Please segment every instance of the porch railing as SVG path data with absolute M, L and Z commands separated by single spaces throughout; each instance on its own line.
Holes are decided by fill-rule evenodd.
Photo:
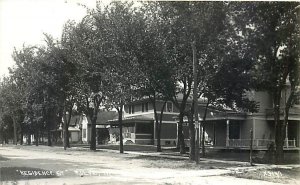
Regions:
M 124 138 L 133 139 L 135 138 L 135 134 L 133 133 L 126 132 L 128 133 L 123 133 L 123 136 Z
M 229 147 L 249 147 L 250 145 L 251 140 L 249 139 L 229 139 L 228 142 Z M 253 146 L 258 148 L 261 147 L 266 147 L 273 143 L 275 144 L 275 140 L 261 139 L 253 139 Z M 284 143 L 284 147 L 287 148 L 292 148 L 296 147 L 296 141 L 295 139 L 293 140 L 285 140 Z

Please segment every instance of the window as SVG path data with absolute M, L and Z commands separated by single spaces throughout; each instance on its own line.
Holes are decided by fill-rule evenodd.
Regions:
M 166 111 L 169 112 L 173 112 L 173 103 L 171 102 L 167 102 L 166 107 Z
M 128 108 L 128 112 L 129 114 L 133 114 L 134 112 L 134 105 L 129 105 Z
M 140 123 L 136 125 L 136 133 L 139 133 L 148 134 L 152 133 L 153 126 L 152 124 L 144 123 Z
M 229 125 L 229 139 L 240 139 L 240 126 L 239 122 L 233 122 L 231 121 Z

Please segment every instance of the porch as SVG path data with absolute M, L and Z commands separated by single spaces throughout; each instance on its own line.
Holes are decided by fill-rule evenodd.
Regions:
M 250 137 L 250 130 L 253 129 L 253 138 L 252 145 L 254 149 L 267 149 L 271 144 L 275 144 L 275 129 L 274 122 L 260 119 L 235 120 L 231 119 L 232 120 L 211 120 L 206 122 L 205 136 L 205 140 L 208 145 L 213 147 L 234 148 L 242 148 L 249 149 L 251 140 Z M 284 149 L 293 149 L 300 148 L 299 141 L 300 121 L 290 121 L 285 129 Z
M 135 116 L 133 117 L 129 117 L 125 118 L 122 120 L 123 126 L 123 132 L 122 130 L 123 143 L 129 144 L 133 143 L 138 144 L 152 144 L 154 143 L 153 136 L 153 119 L 150 118 L 145 116 Z M 110 139 L 110 143 L 118 142 L 119 140 L 120 135 L 119 130 L 118 120 L 110 120 L 109 122 L 110 126 L 109 131 Z

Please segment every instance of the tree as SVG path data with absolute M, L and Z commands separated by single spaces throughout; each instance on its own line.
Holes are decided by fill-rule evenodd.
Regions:
M 13 143 L 16 145 L 19 139 L 22 145 L 21 140 L 24 138 L 18 138 L 18 131 L 20 131 L 21 125 L 22 120 L 24 115 L 22 107 L 23 100 L 22 89 L 18 88 L 17 83 L 13 78 L 9 77 L 4 77 L 1 83 L 1 96 L 2 110 L 3 116 L 8 116 L 11 118 L 13 126 Z M 8 122 L 6 122 L 6 126 Z
M 225 3 L 219 2 L 171 2 L 161 2 L 158 10 L 159 14 L 165 22 L 166 27 L 168 27 L 168 31 L 165 33 L 167 53 L 168 59 L 172 61 L 173 68 L 171 73 L 174 74 L 174 80 L 177 84 L 177 91 L 174 92 L 170 98 L 179 110 L 178 137 L 178 143 L 180 147 L 180 152 L 184 154 L 184 137 L 182 131 L 183 117 L 188 114 L 187 104 L 192 88 L 193 83 L 192 62 L 192 52 L 191 43 L 195 42 L 199 58 L 198 62 L 205 57 L 207 45 L 210 43 L 214 43 L 218 35 L 222 31 L 224 26 L 225 12 L 223 7 Z M 179 101 L 177 96 L 179 92 L 182 96 L 181 100 Z M 197 76 L 201 76 L 199 68 Z
M 248 40 L 249 45 L 253 47 L 253 54 L 257 60 L 255 73 L 256 75 L 257 89 L 267 91 L 272 95 L 275 127 L 276 163 L 283 163 L 283 144 L 285 136 L 285 129 L 288 119 L 289 110 L 295 101 L 297 96 L 297 85 L 299 85 L 299 25 L 296 24 L 296 14 L 295 7 L 300 4 L 296 2 L 262 2 L 260 3 L 249 3 L 241 4 L 244 8 L 242 12 L 246 15 L 244 21 L 248 24 L 242 24 L 242 29 L 243 33 Z M 281 94 L 285 87 L 288 79 L 292 88 L 286 101 L 281 98 Z M 284 118 L 282 122 L 280 116 L 283 111 Z M 284 105 L 279 104 L 281 101 L 285 101 Z M 281 106 L 285 106 L 282 111 Z M 238 21 L 241 24 L 241 20 Z
M 148 97 L 153 105 L 154 111 L 156 133 L 157 145 L 157 152 L 161 152 L 161 146 L 160 141 L 162 121 L 163 115 L 165 108 L 166 103 L 169 99 L 170 95 L 169 94 L 175 91 L 175 87 L 174 82 L 170 73 L 172 65 L 166 56 L 166 39 L 165 35 L 168 30 L 168 28 L 164 26 L 164 20 L 160 16 L 155 13 L 159 7 L 159 4 L 154 2 L 144 2 L 142 8 L 138 11 L 143 15 L 140 19 L 143 24 L 141 29 L 136 40 L 136 45 L 134 51 L 138 61 L 139 67 L 139 71 L 141 74 L 139 78 L 139 93 L 142 98 Z M 163 105 L 159 110 L 156 104 L 157 100 L 163 100 Z
M 136 47 L 136 43 L 143 29 L 142 15 L 137 12 L 132 3 L 113 2 L 102 10 L 100 5 L 97 9 L 97 13 L 94 17 L 95 21 L 96 32 L 102 40 L 100 41 L 105 43 L 101 48 L 104 53 L 104 57 L 107 62 L 105 66 L 106 69 L 105 74 L 106 78 L 104 83 L 106 88 L 105 92 L 106 102 L 107 106 L 113 108 L 117 109 L 120 133 L 120 153 L 124 153 L 122 132 L 123 106 L 133 100 L 136 96 L 137 83 L 140 81 L 140 71 L 137 64 Z
M 14 143 L 16 142 L 16 124 L 14 123 L 10 112 L 11 112 L 10 107 L 8 103 L 12 99 L 7 99 L 9 94 L 7 94 L 9 91 L 9 84 L 7 83 L 8 79 L 9 78 L 5 77 L 1 80 L 0 89 L 0 96 L 1 94 L 0 103 L 1 107 L 0 120 L 0 127 L 1 139 L 2 143 L 8 143 L 8 139 L 13 139 Z
M 29 136 L 26 137 L 31 138 L 31 134 L 35 133 L 37 139 L 37 132 L 35 131 L 38 126 L 34 120 L 34 110 L 38 110 L 33 108 L 40 96 L 38 96 L 39 92 L 38 83 L 37 83 L 39 75 L 37 75 L 38 68 L 37 61 L 40 56 L 37 47 L 31 46 L 23 46 L 23 48 L 19 50 L 15 49 L 13 53 L 13 57 L 16 63 L 16 64 L 10 71 L 10 77 L 16 80 L 18 85 L 18 89 L 22 89 L 23 96 L 23 107 L 25 115 L 25 119 L 23 121 L 22 131 Z M 35 143 L 38 144 L 38 142 Z
M 106 70 L 105 66 L 107 61 L 104 55 L 103 50 L 104 43 L 103 38 L 100 31 L 95 29 L 94 11 L 91 11 L 87 16 L 83 18 L 81 22 L 75 25 L 68 27 L 68 30 L 66 30 L 68 41 L 68 48 L 70 48 L 68 55 L 70 54 L 76 64 L 78 71 L 77 70 L 78 78 L 77 86 L 78 92 L 78 98 L 76 102 L 77 107 L 86 114 L 88 118 L 91 122 L 91 135 L 90 150 L 96 150 L 96 122 L 98 114 L 99 108 L 105 98 L 105 88 Z

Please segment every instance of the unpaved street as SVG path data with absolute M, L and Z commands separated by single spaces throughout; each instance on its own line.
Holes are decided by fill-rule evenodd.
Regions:
M 50 185 L 57 184 L 71 185 L 76 184 L 223 184 L 237 184 L 248 185 L 278 184 L 278 183 L 242 178 L 237 178 L 231 175 L 235 168 L 247 170 L 256 170 L 245 165 L 228 164 L 205 161 L 201 162 L 200 167 L 185 160 L 163 159 L 151 157 L 146 157 L 134 154 L 119 154 L 114 152 L 100 151 L 95 152 L 75 150 L 74 149 L 65 151 L 62 148 L 41 146 L 14 147 L 0 146 L 0 165 L 1 169 L 0 174 L 0 184 L 24 184 L 29 185 L 40 184 L 46 184 Z M 288 181 L 289 184 L 300 184 L 299 181 Z

